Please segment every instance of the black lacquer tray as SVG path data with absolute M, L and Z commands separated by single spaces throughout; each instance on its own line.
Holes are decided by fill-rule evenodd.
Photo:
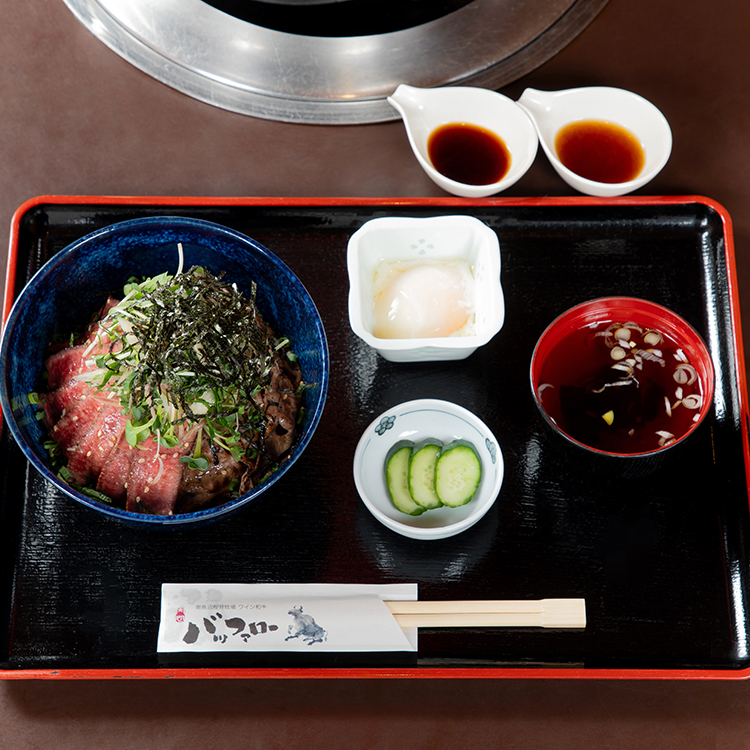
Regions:
M 51 488 L 29 466 L 5 430 L 0 441 L 0 676 L 5 677 L 576 677 L 743 678 L 748 676 L 748 451 L 745 383 L 730 220 L 723 207 L 706 198 L 460 200 L 109 198 L 55 196 L 31 200 L 16 212 L 11 239 L 6 307 L 41 263 L 75 239 L 110 223 L 147 215 L 182 215 L 214 221 L 248 234 L 283 259 L 298 275 L 317 303 L 328 335 L 332 379 L 325 413 L 311 444 L 291 472 L 254 505 L 204 528 L 139 531 L 95 514 Z M 711 351 L 718 379 L 713 411 L 683 450 L 648 477 L 626 479 L 593 472 L 582 457 L 572 461 L 547 439 L 530 394 L 528 368 L 533 345 L 546 325 L 566 308 L 590 298 L 618 294 L 648 298 L 681 314 L 702 334 Z M 368 657 L 319 663 L 213 663 L 167 669 L 155 654 L 161 582 L 417 582 L 420 599 L 521 599 L 586 597 L 588 621 L 586 630 L 508 629 L 421 630 L 418 659 L 410 666 Z M 346 249 L 349 236 L 368 219 L 384 215 L 426 216 L 469 213 L 488 224 L 499 235 L 507 315 L 503 330 L 487 345 L 462 362 L 402 364 L 386 362 L 353 335 L 348 323 Z M 359 500 L 351 473 L 356 442 L 374 417 L 397 403 L 418 398 L 449 399 L 475 412 L 495 432 L 504 453 L 507 474 L 499 498 L 484 520 L 464 533 L 443 541 L 421 542 L 399 536 L 377 523 Z

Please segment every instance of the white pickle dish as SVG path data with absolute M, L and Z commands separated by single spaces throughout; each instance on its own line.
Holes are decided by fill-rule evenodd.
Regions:
M 379 522 L 396 533 L 416 540 L 435 540 L 448 538 L 464 532 L 476 524 L 490 511 L 500 492 L 504 476 L 503 452 L 490 428 L 473 413 L 455 403 L 437 399 L 419 399 L 398 404 L 382 413 L 365 430 L 356 448 L 353 465 L 355 485 L 364 505 Z M 401 448 L 405 449 L 402 455 L 408 469 L 410 458 L 415 452 L 421 455 L 411 465 L 418 475 L 412 477 L 412 493 L 405 486 L 401 503 L 389 489 L 388 465 L 390 456 Z M 424 469 L 418 466 L 422 461 L 434 471 L 439 468 L 441 451 L 446 458 L 444 466 L 450 471 L 455 469 L 454 460 L 460 464 L 461 491 L 457 494 L 450 490 L 451 483 L 445 482 L 447 490 L 440 500 L 439 480 L 433 485 L 423 481 Z M 415 481 L 420 489 L 414 492 Z

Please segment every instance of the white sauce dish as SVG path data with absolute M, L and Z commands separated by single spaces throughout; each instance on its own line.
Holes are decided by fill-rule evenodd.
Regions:
M 550 92 L 526 89 L 517 103 L 526 110 L 534 123 L 543 149 L 557 173 L 573 188 L 584 194 L 601 197 L 612 197 L 627 194 L 644 186 L 658 174 L 668 161 L 672 147 L 672 134 L 667 119 L 653 104 L 633 92 L 611 87 L 584 87 Z M 642 166 L 627 179 L 612 181 L 588 177 L 566 166 L 560 152 L 561 144 L 559 138 L 562 129 L 575 124 L 592 123 L 626 130 L 642 149 Z M 605 147 L 604 153 L 599 152 L 598 161 L 604 163 L 612 149 Z M 586 147 L 590 159 L 595 150 L 590 140 Z
M 419 88 L 402 84 L 386 99 L 402 116 L 410 145 L 419 163 L 431 179 L 444 190 L 454 195 L 471 198 L 485 197 L 501 192 L 517 182 L 526 172 L 534 161 L 538 147 L 538 138 L 533 124 L 525 110 L 512 100 L 492 90 L 474 87 L 453 87 Z M 454 173 L 450 168 L 444 173 L 436 167 L 431 138 L 438 130 L 457 125 L 470 131 L 481 131 L 482 144 L 467 144 L 464 137 L 453 141 L 443 159 L 446 164 L 460 162 L 464 165 L 475 162 L 475 169 L 485 166 L 496 149 L 488 143 L 500 139 L 504 169 L 491 170 L 481 169 L 481 174 L 493 175 L 475 185 L 449 175 Z M 462 170 L 460 174 L 476 174 L 475 170 Z

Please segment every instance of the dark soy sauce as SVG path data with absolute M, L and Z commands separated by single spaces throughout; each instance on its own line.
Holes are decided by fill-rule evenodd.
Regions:
M 588 446 L 613 453 L 630 454 L 651 451 L 674 442 L 692 427 L 702 405 L 703 383 L 679 343 L 659 331 L 640 327 L 633 323 L 603 323 L 599 327 L 573 331 L 560 341 L 550 354 L 540 374 L 539 397 L 546 411 L 564 432 Z
M 486 185 L 500 181 L 507 173 L 510 167 L 511 159 L 510 152 L 501 138 L 491 131 L 476 125 L 465 123 L 451 123 L 439 127 L 432 132 L 428 140 L 428 156 L 436 170 L 448 178 L 460 183 L 471 185 Z
M 595 120 L 583 120 L 566 125 L 558 131 L 555 140 L 555 146 L 559 160 L 569 169 L 583 178 L 602 183 L 618 183 L 627 182 L 636 178 L 643 168 L 645 161 L 644 151 L 639 141 L 629 130 L 610 122 Z

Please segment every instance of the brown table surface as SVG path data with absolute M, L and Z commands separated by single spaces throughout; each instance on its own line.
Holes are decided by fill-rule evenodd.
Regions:
M 750 748 L 750 684 L 744 681 L 719 682 L 542 680 L 504 681 L 130 681 L 7 681 L 0 683 L 0 748 L 227 748 L 231 747 L 430 748 L 479 745 L 520 748 Z M 411 156 L 400 122 L 352 127 L 303 126 L 262 121 L 219 110 L 178 93 L 138 71 L 109 50 L 78 23 L 61 0 L 0 0 L 0 220 L 8 227 L 14 210 L 25 200 L 41 194 L 256 196 L 443 196 Z M 750 7 L 745 0 L 613 0 L 579 38 L 541 68 L 502 90 L 516 99 L 526 87 L 558 89 L 584 85 L 611 85 L 633 90 L 655 102 L 670 120 L 675 148 L 666 169 L 640 194 L 703 194 L 724 205 L 733 218 L 746 341 L 750 332 Z M 532 168 L 507 196 L 569 195 L 572 191 L 557 178 L 541 153 Z

